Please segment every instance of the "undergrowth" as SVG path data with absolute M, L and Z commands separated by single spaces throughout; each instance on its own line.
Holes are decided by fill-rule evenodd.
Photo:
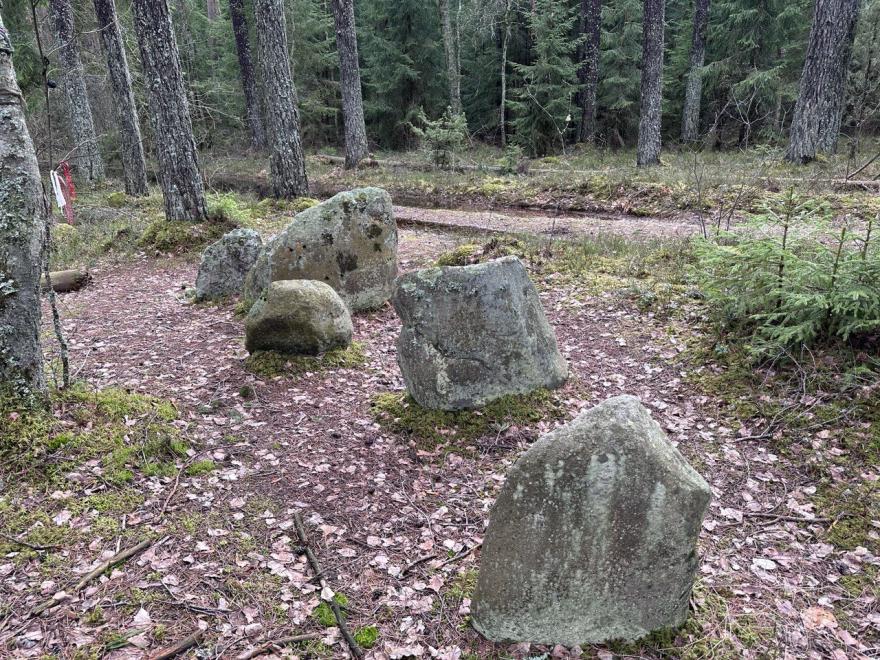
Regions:
M 355 341 L 350 346 L 331 350 L 318 356 L 296 355 L 288 355 L 272 351 L 257 351 L 246 358 L 245 363 L 245 368 L 256 375 L 268 378 L 279 376 L 298 376 L 308 372 L 317 373 L 337 369 L 356 369 L 365 365 L 367 360 L 363 344 Z
M 474 451 L 474 441 L 491 433 L 498 434 L 511 425 L 533 424 L 542 420 L 564 418 L 565 408 L 551 391 L 541 389 L 526 395 L 509 395 L 492 402 L 478 410 L 444 411 L 426 409 L 417 404 L 408 394 L 387 392 L 374 395 L 370 404 L 372 414 L 378 423 L 388 431 L 414 441 L 419 448 L 429 451 L 445 445 L 454 451 Z

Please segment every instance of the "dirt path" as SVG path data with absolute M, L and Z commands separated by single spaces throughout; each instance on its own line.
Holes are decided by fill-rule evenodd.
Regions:
M 110 631 L 131 628 L 136 592 L 157 595 L 141 604 L 168 642 L 183 638 L 201 625 L 206 630 L 200 658 L 233 658 L 265 639 L 321 631 L 323 645 L 299 657 L 345 657 L 345 648 L 335 628 L 322 629 L 312 615 L 320 596 L 291 528 L 293 511 L 303 512 L 328 583 L 348 596 L 350 627 L 377 626 L 380 638 L 368 658 L 467 658 L 591 655 L 601 649 L 552 649 L 488 644 L 468 626 L 469 598 L 479 560 L 478 546 L 494 498 L 512 462 L 537 436 L 561 422 L 546 420 L 493 433 L 477 456 L 422 451 L 408 439 L 385 431 L 370 415 L 370 402 L 375 393 L 403 390 L 394 347 L 400 323 L 390 307 L 355 317 L 355 338 L 365 346 L 366 366 L 292 377 L 259 378 L 244 369 L 243 327 L 230 305 L 218 307 L 186 305 L 180 294 L 196 273 L 192 263 L 143 261 L 95 273 L 93 286 L 61 297 L 76 375 L 96 387 L 115 385 L 174 399 L 183 412 L 182 428 L 217 468 L 209 474 L 183 477 L 165 516 L 155 513 L 174 486 L 172 478 L 156 476 L 141 486 L 147 500 L 127 521 L 168 540 L 127 564 L 54 618 L 11 623 L 24 658 L 50 652 L 66 657 Z M 709 480 L 715 494 L 701 540 L 696 630 L 676 643 L 692 657 L 856 657 L 870 643 L 872 602 L 841 596 L 839 576 L 877 559 L 862 552 L 842 552 L 822 541 L 823 525 L 810 522 L 812 481 L 796 470 L 797 456 L 778 456 L 761 443 L 737 443 L 738 425 L 718 416 L 717 402 L 689 386 L 690 367 L 680 361 L 689 330 L 642 312 L 615 293 L 590 294 L 544 281 L 540 294 L 573 376 L 557 396 L 569 416 L 612 395 L 638 395 L 681 450 Z M 400 269 L 420 268 L 454 243 L 456 238 L 430 230 L 401 231 Z M 8 612 L 24 612 L 54 588 L 23 567 L 4 574 Z M 85 572 L 93 559 L 115 542 L 98 538 L 67 553 L 71 572 Z M 846 630 L 819 616 L 830 606 L 851 622 Z M 108 655 L 115 659 L 144 657 L 141 649 L 125 648 Z M 84 624 L 87 613 L 100 606 L 104 624 Z M 646 647 L 640 655 L 656 657 L 658 650 Z M 253 388 L 254 398 L 243 397 L 244 387 Z
M 471 211 L 460 209 L 435 209 L 401 206 L 394 206 L 394 213 L 399 224 L 406 225 L 415 225 L 462 231 L 475 231 L 493 233 L 529 234 L 577 239 L 609 234 L 635 240 L 641 239 L 682 237 L 696 235 L 701 230 L 697 219 L 667 219 L 631 216 L 623 214 L 592 214 L 556 216 L 530 212 L 498 211 Z

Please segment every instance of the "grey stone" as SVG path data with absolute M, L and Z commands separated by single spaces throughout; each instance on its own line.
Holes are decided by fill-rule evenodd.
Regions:
M 207 247 L 203 254 L 196 280 L 196 300 L 211 300 L 242 293 L 246 276 L 255 263 L 262 247 L 262 239 L 255 230 L 240 228 L 226 234 L 216 242 Z
M 573 645 L 640 638 L 657 629 L 680 626 L 685 621 L 698 558 L 696 546 L 703 518 L 711 496 L 710 487 L 671 444 L 647 410 L 633 396 L 614 397 L 578 416 L 569 424 L 545 435 L 523 454 L 514 465 L 492 511 L 482 550 L 481 566 L 472 606 L 473 626 L 490 640 Z
M 245 321 L 246 347 L 248 351 L 269 350 L 290 354 L 316 355 L 335 348 L 343 348 L 350 345 L 352 336 L 352 323 L 348 309 L 337 293 L 328 285 L 318 281 L 306 280 L 290 280 L 272 282 L 265 293 L 252 307 Z
M 380 307 L 389 299 L 397 270 L 397 255 L 398 239 L 390 195 L 380 188 L 363 188 L 337 194 L 333 198 L 299 213 L 290 224 L 263 249 L 246 282 L 245 296 L 256 300 L 271 281 L 282 280 L 307 279 L 322 281 L 334 288 L 354 312 Z
M 417 403 L 431 409 L 453 410 L 479 407 L 506 395 L 527 393 L 540 388 L 557 388 L 567 379 L 567 365 L 558 350 L 555 335 L 544 314 L 537 292 L 521 262 L 515 257 L 504 258 L 474 265 L 425 269 L 401 276 L 396 282 L 392 301 L 403 325 L 397 344 L 399 364 L 408 390 Z

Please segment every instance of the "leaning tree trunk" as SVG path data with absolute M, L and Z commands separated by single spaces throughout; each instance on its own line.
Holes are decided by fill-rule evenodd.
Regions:
M 148 185 L 142 140 L 131 82 L 131 78 L 114 0 L 93 0 L 94 7 L 105 53 L 112 86 L 114 107 L 120 136 L 123 170 L 126 193 L 133 196 L 142 196 L 148 194 Z
M 844 106 L 846 81 L 852 50 L 859 9 L 859 0 L 816 0 L 806 58 L 801 78 L 798 99 L 795 107 L 786 159 L 796 163 L 805 163 L 814 159 L 819 152 L 832 153 L 836 148 Z
M 364 115 L 358 53 L 353 0 L 330 0 L 334 16 L 337 48 L 339 55 L 342 104 L 345 139 L 345 168 L 354 168 L 368 153 L 368 147 Z
M 245 101 L 245 108 L 253 146 L 258 149 L 263 149 L 266 145 L 266 137 L 260 110 L 259 99 L 251 54 L 248 24 L 243 0 L 229 0 L 230 16 L 236 45 L 240 75 Z
M 642 69 L 641 75 L 639 132 L 637 150 L 637 166 L 642 167 L 659 164 L 661 145 L 661 111 L 665 0 L 644 0 Z
M 581 61 L 578 75 L 582 88 L 580 93 L 581 120 L 579 125 L 578 140 L 582 142 L 591 142 L 595 139 L 596 125 L 596 99 L 597 95 L 600 45 L 601 11 L 601 0 L 581 0 L 580 9 L 580 32 L 584 40 L 581 49 Z
M 462 114 L 463 108 L 461 99 L 460 82 L 461 78 L 458 64 L 457 47 L 449 6 L 449 0 L 439 0 L 439 5 L 444 46 L 447 68 L 447 75 L 449 90 L 449 104 L 454 114 Z
M 705 59 L 708 20 L 709 0 L 695 0 L 695 6 L 689 68 L 686 80 L 682 127 L 682 141 L 696 141 L 699 137 L 702 84 L 702 69 Z
M 13 65 L 11 42 L 0 15 L 0 386 L 11 387 L 19 396 L 44 391 L 43 363 L 40 342 L 40 277 L 47 206 L 43 193 L 35 151 L 24 117 L 24 100 L 19 89 Z
M 50 0 L 49 5 L 52 27 L 61 66 L 61 84 L 66 96 L 71 135 L 75 143 L 71 160 L 78 174 L 89 181 L 98 181 L 104 179 L 104 165 L 98 147 L 97 138 L 85 83 L 83 67 L 80 60 L 72 10 L 70 0 Z
M 308 183 L 300 134 L 296 92 L 291 75 L 286 34 L 284 9 L 282 0 L 254 0 L 258 53 L 264 87 L 267 129 L 271 149 L 270 167 L 273 195 L 279 198 L 292 198 L 307 195 Z
M 149 94 L 149 106 L 155 142 L 156 157 L 159 167 L 159 180 L 163 192 L 165 213 L 168 220 L 183 220 L 198 221 L 206 219 L 207 213 L 203 184 L 192 126 L 187 95 L 178 49 L 175 40 L 167 0 L 132 0 L 132 8 L 145 80 Z

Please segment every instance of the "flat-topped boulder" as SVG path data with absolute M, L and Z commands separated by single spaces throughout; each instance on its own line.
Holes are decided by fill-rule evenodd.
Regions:
M 264 294 L 252 307 L 245 321 L 246 349 L 252 353 L 259 350 L 272 351 L 288 354 L 316 355 L 337 348 L 350 346 L 352 335 L 352 323 L 348 309 L 338 294 L 328 285 L 322 282 L 307 280 L 273 281 Z
M 330 199 L 297 214 L 289 225 L 265 246 L 249 275 L 245 287 L 245 297 L 256 300 L 272 281 L 303 279 L 321 281 L 335 289 L 353 312 L 381 307 L 389 298 L 397 271 L 397 230 L 393 215 L 391 199 L 387 192 L 378 188 L 363 188 L 337 194 Z
M 214 300 L 242 293 L 246 276 L 254 265 L 262 248 L 262 240 L 259 234 L 252 229 L 238 228 L 226 234 L 217 241 L 206 248 L 202 256 L 195 285 L 195 297 L 197 301 Z
M 567 366 L 559 352 L 555 335 L 546 318 L 536 290 L 523 265 L 515 256 L 473 265 L 425 269 L 401 276 L 395 284 L 392 302 L 403 324 L 397 343 L 398 361 L 408 390 L 417 403 L 427 408 L 446 410 L 477 408 L 506 395 L 527 393 L 542 388 L 556 388 L 564 383 L 568 375 Z
M 522 455 L 512 469 L 493 508 L 482 548 L 480 572 L 472 604 L 473 626 L 489 640 L 571 645 L 637 639 L 661 628 L 678 627 L 685 622 L 697 564 L 697 539 L 711 495 L 710 487 L 675 448 L 639 401 L 629 395 L 610 399 L 580 415 L 569 424 L 545 435 Z

